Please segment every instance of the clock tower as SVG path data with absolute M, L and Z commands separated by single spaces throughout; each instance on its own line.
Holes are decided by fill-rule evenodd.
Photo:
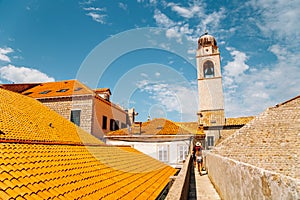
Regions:
M 198 47 L 196 55 L 197 69 L 198 87 L 199 103 L 198 122 L 200 126 L 208 127 L 211 126 L 224 126 L 224 101 L 222 85 L 222 78 L 220 62 L 220 55 L 218 47 L 215 38 L 206 32 L 206 33 L 199 38 L 198 43 Z

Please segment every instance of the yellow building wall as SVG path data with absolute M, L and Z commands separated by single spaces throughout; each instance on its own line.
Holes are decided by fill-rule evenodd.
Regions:
M 119 122 L 119 128 L 121 128 L 122 123 L 126 126 L 127 116 L 126 112 L 120 108 L 103 99 L 100 99 L 100 97 L 97 97 L 93 99 L 94 110 L 92 131 L 95 136 L 99 137 L 103 137 L 107 132 L 111 131 L 110 128 L 110 120 L 112 119 Z M 103 116 L 107 116 L 107 120 L 106 129 L 102 129 L 103 125 Z

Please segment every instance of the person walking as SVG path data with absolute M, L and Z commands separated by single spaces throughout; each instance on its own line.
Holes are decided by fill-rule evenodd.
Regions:
M 203 158 L 203 151 L 202 153 L 203 148 L 201 143 L 199 142 L 197 142 L 196 144 L 195 151 L 196 149 L 195 156 L 196 154 L 196 159 L 198 171 L 200 175 L 201 177 L 202 175 L 201 170 L 202 172 Z

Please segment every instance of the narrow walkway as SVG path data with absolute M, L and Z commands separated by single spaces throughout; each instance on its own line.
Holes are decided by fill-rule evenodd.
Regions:
M 195 172 L 196 172 L 195 170 L 191 170 L 190 178 L 189 191 L 189 195 L 188 200 L 197 200 L 197 194 L 196 187 Z
M 196 188 L 196 192 L 197 200 L 221 200 L 220 196 L 219 196 L 209 178 L 207 174 L 200 176 L 200 175 L 196 168 L 195 168 L 194 172 L 195 176 Z

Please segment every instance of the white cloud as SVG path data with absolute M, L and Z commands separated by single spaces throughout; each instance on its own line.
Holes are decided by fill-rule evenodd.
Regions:
M 166 37 L 171 39 L 175 39 L 177 43 L 182 43 L 184 37 L 187 41 L 195 43 L 199 37 L 205 30 L 209 29 L 213 32 L 218 30 L 220 28 L 221 22 L 226 16 L 226 11 L 223 7 L 208 14 L 206 10 L 205 11 L 206 5 L 200 1 L 198 1 L 193 4 L 188 4 L 188 6 L 184 7 L 174 3 L 166 3 L 165 6 L 170 7 L 173 12 L 178 15 L 182 17 L 181 20 L 178 20 L 178 17 L 174 17 L 171 12 L 172 19 L 157 8 L 155 9 L 154 16 L 157 25 L 160 27 L 166 28 Z M 195 20 L 198 22 L 195 25 Z
M 125 4 L 121 2 L 120 1 L 118 5 L 119 7 L 120 8 L 124 10 L 127 10 L 128 8 L 129 7 Z
M 237 77 L 244 73 L 245 71 L 249 69 L 249 67 L 246 63 L 246 62 L 248 58 L 244 52 L 241 52 L 232 48 L 228 47 L 226 49 L 230 51 L 231 56 L 233 57 L 233 61 L 229 62 L 228 62 L 226 66 L 224 66 L 224 74 L 227 76 L 233 77 Z
M 100 14 L 93 12 L 89 12 L 91 13 L 87 13 L 86 15 L 92 17 L 93 20 L 102 24 L 105 24 L 105 19 L 106 15 L 102 14 Z
M 176 25 L 167 29 L 166 32 L 166 37 L 170 39 L 174 38 L 177 42 L 181 44 L 182 42 L 182 38 L 185 36 L 187 36 L 193 33 L 193 30 L 189 28 L 189 24 L 185 24 L 179 23 L 181 25 Z M 185 38 L 189 39 L 188 37 Z
M 10 58 L 6 55 L 15 51 L 11 48 L 7 47 L 5 48 L 0 48 L 0 61 L 11 62 Z
M 299 18 L 300 14 L 300 4 L 298 1 L 274 0 L 251 0 L 250 5 L 254 8 L 257 13 L 260 13 L 260 20 L 257 20 L 256 22 L 258 26 L 263 32 L 266 36 L 274 36 L 281 39 L 291 43 L 292 46 L 294 41 L 299 45 L 300 35 L 300 22 Z
M 169 28 L 166 32 L 166 37 L 171 39 L 172 38 L 177 39 L 175 40 L 179 43 L 182 43 L 182 34 L 179 32 L 178 27 L 171 27 L 173 28 Z
M 0 69 L 0 79 L 4 79 L 15 83 L 22 83 L 41 82 L 50 82 L 55 81 L 55 79 L 35 69 L 28 68 L 24 67 L 17 67 L 13 65 L 10 64 L 1 68 Z
M 284 60 L 289 56 L 290 52 L 288 52 L 287 48 L 283 47 L 278 44 L 273 44 L 275 45 L 270 46 L 268 50 L 272 52 L 279 60 Z M 292 53 L 291 55 L 293 55 Z M 295 64 L 297 64 L 296 62 Z
M 91 7 L 87 7 L 83 8 L 84 10 L 89 11 L 105 11 L 106 9 L 105 8 Z
M 256 68 L 248 66 L 245 62 L 248 58 L 246 54 L 235 49 L 229 48 L 231 55 L 235 59 L 224 67 L 224 76 L 223 76 L 225 95 L 225 108 L 227 116 L 232 117 L 230 116 L 253 115 L 257 115 L 268 107 L 273 106 L 288 99 L 300 94 L 300 81 L 299 76 L 300 72 L 300 68 L 298 63 L 299 53 L 293 53 L 288 49 L 276 44 L 271 46 L 269 50 L 277 56 L 278 62 L 274 64 L 266 65 L 262 68 Z M 289 59 L 285 59 L 288 55 Z
M 196 118 L 196 114 L 198 106 L 197 91 L 196 87 L 193 85 L 189 86 L 185 86 L 178 84 L 173 84 L 162 82 L 156 82 L 147 80 L 143 80 L 136 83 L 137 87 L 142 91 L 148 93 L 150 98 L 154 100 L 162 106 L 168 112 L 177 112 L 182 115 L 185 120 L 195 121 L 197 117 Z
M 256 64 L 256 66 L 250 66 L 246 63 L 249 59 L 253 64 L 254 57 L 250 58 L 244 53 L 232 48 L 227 48 L 233 59 L 233 61 L 224 66 L 223 80 L 225 93 L 225 103 L 227 116 L 253 115 L 257 115 L 268 107 L 273 106 L 279 103 L 294 97 L 300 94 L 300 81 L 299 77 L 300 71 L 299 59 L 300 55 L 299 51 L 300 37 L 300 20 L 298 20 L 300 13 L 300 4 L 296 1 L 274 0 L 251 0 L 245 5 L 253 7 L 252 13 L 256 13 L 250 17 L 249 22 L 254 22 L 258 28 L 257 35 L 258 40 L 264 38 L 272 44 L 266 49 L 277 57 L 272 59 L 272 63 Z M 233 34 L 236 31 L 232 30 Z
M 154 12 L 154 16 L 153 16 L 158 26 L 166 27 L 170 27 L 176 24 L 168 17 L 160 11 L 157 8 Z
M 203 9 L 198 5 L 191 5 L 188 7 L 182 7 L 177 4 L 173 3 L 168 3 L 168 6 L 170 6 L 172 10 L 179 14 L 181 16 L 185 18 L 191 18 L 202 13 L 203 13 Z
M 226 17 L 225 14 L 225 10 L 224 8 L 220 8 L 220 10 L 216 12 L 217 11 L 212 12 L 214 13 L 208 14 L 203 18 L 202 22 L 202 26 L 206 28 L 204 29 L 207 29 L 209 25 L 212 29 L 218 29 L 219 26 L 221 22 L 221 20 L 225 18 Z
M 187 53 L 192 55 L 196 55 L 196 49 L 188 49 L 188 52 Z
M 156 77 L 159 77 L 160 75 L 159 71 L 158 73 L 157 71 L 155 74 Z
M 88 5 L 93 3 L 94 2 L 96 1 L 94 0 L 85 0 L 81 2 L 80 3 L 80 4 L 84 4 Z
M 148 75 L 144 73 L 139 74 L 143 77 L 148 78 Z

